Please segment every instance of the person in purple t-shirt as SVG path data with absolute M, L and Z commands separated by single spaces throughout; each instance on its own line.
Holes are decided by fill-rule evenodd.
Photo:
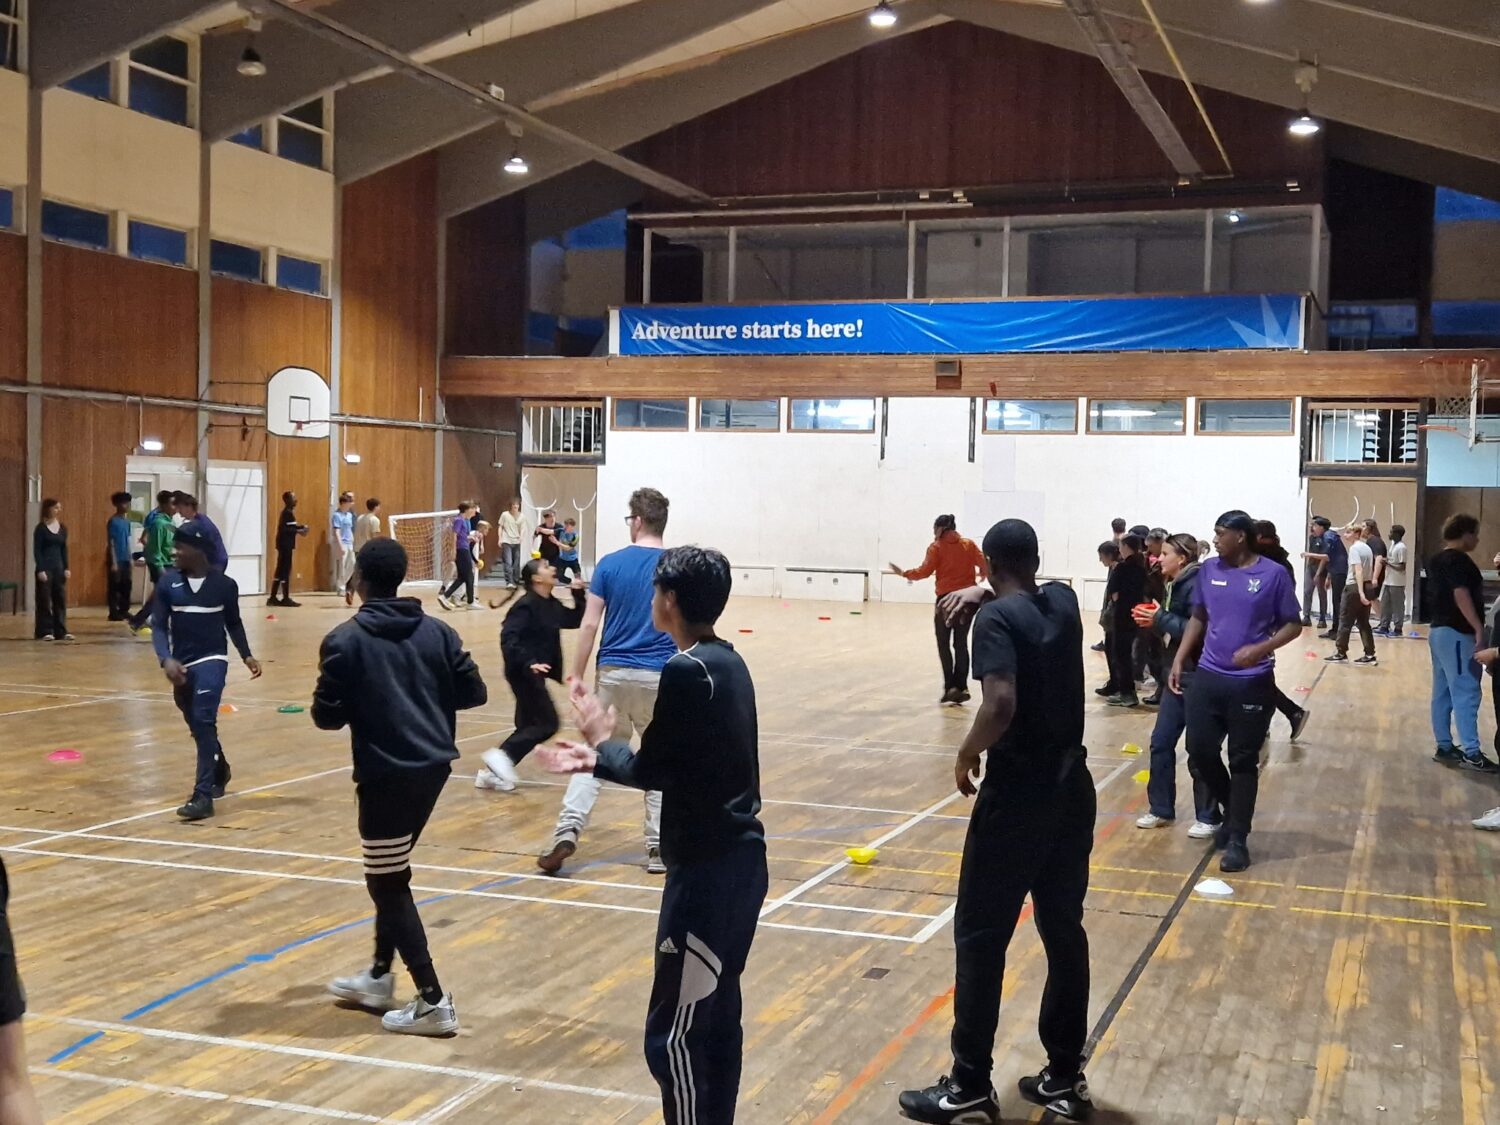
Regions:
M 1175 658 L 1168 687 L 1181 695 L 1184 671 L 1201 647 L 1198 666 L 1185 695 L 1187 753 L 1213 804 L 1225 815 L 1215 840 L 1224 851 L 1219 870 L 1238 873 L 1251 865 L 1247 844 L 1257 796 L 1260 749 L 1266 739 L 1275 705 L 1274 651 L 1299 637 L 1301 628 L 1295 585 L 1287 568 L 1254 552 L 1254 522 L 1246 513 L 1234 509 L 1217 519 L 1213 538 L 1218 557 L 1201 565 L 1193 613 Z M 1228 769 L 1220 754 L 1227 739 Z
M 439 594 L 437 599 L 442 609 L 451 610 L 455 608 L 453 597 L 460 587 L 464 587 L 468 608 L 475 608 L 475 580 L 474 559 L 471 549 L 471 531 L 470 518 L 477 509 L 477 505 L 469 501 L 461 501 L 451 527 L 455 538 L 455 556 L 456 576 L 453 582 Z

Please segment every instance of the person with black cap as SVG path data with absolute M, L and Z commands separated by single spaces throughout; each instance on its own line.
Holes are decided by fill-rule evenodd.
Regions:
M 261 676 L 262 668 L 251 652 L 240 615 L 237 583 L 211 564 L 215 543 L 202 526 L 189 521 L 176 531 L 174 568 L 167 569 L 158 581 L 152 606 L 152 642 L 164 672 L 173 685 L 174 699 L 192 734 L 198 752 L 195 784 L 189 800 L 176 811 L 184 820 L 200 820 L 214 815 L 213 800 L 222 796 L 232 774 L 217 735 L 217 717 L 226 680 L 229 660 L 226 639 L 231 640 L 253 679 Z
M 958 791 L 974 796 L 983 753 L 989 751 L 963 852 L 954 923 L 957 969 L 954 994 L 953 1069 L 933 1086 L 902 1092 L 898 1105 L 907 1118 L 936 1125 L 1001 1121 L 998 1099 L 991 1083 L 992 1055 L 1008 947 L 1028 894 L 1049 964 L 1038 1029 L 1049 1060 L 1040 1073 L 1019 1079 L 1020 1095 L 1071 1121 L 1087 1117 L 1092 1105 L 1083 1071 L 1088 1016 L 1089 958 L 1083 915 L 1096 813 L 1096 793 L 1085 761 L 1083 631 L 1076 594 L 1065 584 L 1035 582 L 1040 563 L 1036 533 L 1024 520 L 1008 519 L 993 526 L 983 540 L 994 595 L 974 620 L 974 674 L 982 686 L 982 703 L 954 764 Z M 987 596 L 979 586 L 949 597 L 943 607 L 957 613 Z
M 1291 573 L 1276 561 L 1255 553 L 1255 523 L 1244 511 L 1231 510 L 1215 521 L 1214 542 L 1218 555 L 1201 566 L 1193 614 L 1174 659 L 1168 687 L 1181 695 L 1185 675 L 1194 656 L 1199 662 L 1185 696 L 1187 750 L 1215 808 L 1225 814 L 1214 840 L 1224 851 L 1219 870 L 1238 873 L 1251 864 L 1247 843 L 1257 797 L 1259 757 L 1275 707 L 1274 651 L 1300 636 L 1300 610 Z M 1227 739 L 1228 769 L 1220 755 Z

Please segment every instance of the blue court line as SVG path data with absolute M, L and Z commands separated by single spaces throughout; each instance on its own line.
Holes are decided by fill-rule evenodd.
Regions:
M 267 963 L 291 951 L 328 937 L 373 923 L 373 914 L 319 931 L 274 948 L 270 952 L 248 954 L 240 961 L 176 989 L 137 1008 L 120 1017 L 121 1022 L 133 1021 L 171 1002 L 255 965 Z M 93 1031 L 46 1059 L 46 1064 L 55 1065 L 109 1034 L 103 1031 Z M 471 891 L 489 890 L 527 881 L 518 875 L 495 880 L 490 880 L 465 888 Z M 624 855 L 595 859 L 578 865 L 572 870 L 579 871 L 621 861 Z M 417 901 L 416 906 L 423 907 L 454 897 L 453 893 L 442 893 Z

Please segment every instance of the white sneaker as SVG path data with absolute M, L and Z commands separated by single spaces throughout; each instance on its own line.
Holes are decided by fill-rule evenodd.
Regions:
M 1482 816 L 1472 821 L 1473 827 L 1477 829 L 1489 831 L 1500 831 L 1500 806 L 1490 810 Z
M 506 753 L 498 747 L 483 751 L 481 758 L 494 783 L 491 788 L 507 792 L 514 791 L 517 785 L 518 777 L 514 764 Z
M 375 1011 L 386 1012 L 401 1006 L 394 998 L 395 977 L 394 972 L 388 972 L 382 977 L 372 977 L 371 970 L 367 968 L 354 976 L 335 978 L 327 986 L 329 992 L 338 998 Z
M 1213 838 L 1217 832 L 1218 826 L 1198 821 L 1196 821 L 1188 830 L 1187 834 L 1190 838 L 1197 839 L 1204 839 Z
M 445 610 L 452 611 L 455 605 L 441 593 L 435 597 L 439 605 Z
M 474 784 L 476 789 L 485 790 L 500 790 L 499 780 L 488 768 L 481 766 L 476 774 Z
M 1171 818 L 1160 817 L 1148 812 L 1137 819 L 1135 823 L 1139 829 L 1151 829 L 1171 826 L 1175 821 Z
M 665 874 L 667 870 L 658 846 L 649 846 L 647 852 L 646 873 L 651 874 Z
M 450 993 L 444 993 L 437 1005 L 431 1005 L 418 996 L 403 1008 L 386 1012 L 382 1017 L 382 1024 L 385 1029 L 392 1032 L 424 1036 L 446 1036 L 457 1032 L 459 1023 Z

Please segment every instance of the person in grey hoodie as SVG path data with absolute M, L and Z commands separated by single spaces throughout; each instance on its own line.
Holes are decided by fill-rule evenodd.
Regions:
M 342 1001 L 383 1012 L 382 1025 L 392 1032 L 430 1036 L 455 1034 L 459 1025 L 451 995 L 440 986 L 411 890 L 410 855 L 433 810 L 459 752 L 455 742 L 456 712 L 486 704 L 488 689 L 454 629 L 424 614 L 420 600 L 397 596 L 408 567 L 405 551 L 395 539 L 381 538 L 368 541 L 357 555 L 355 581 L 362 608 L 324 638 L 312 708 L 313 721 L 322 730 L 350 729 L 366 885 L 375 907 L 375 949 L 371 966 L 356 975 L 332 980 L 328 990 Z M 393 959 L 399 951 L 419 992 L 403 1009 L 394 997 Z

